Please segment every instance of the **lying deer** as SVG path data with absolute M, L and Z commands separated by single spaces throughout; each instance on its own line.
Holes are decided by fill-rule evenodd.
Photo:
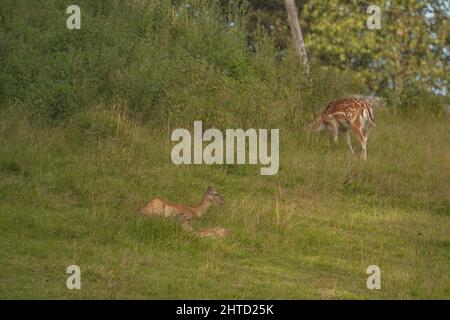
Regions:
M 221 227 L 217 227 L 213 228 L 208 228 L 197 230 L 190 230 L 194 232 L 194 234 L 202 238 L 207 238 L 205 237 L 214 238 L 220 238 L 229 236 L 230 234 L 229 230 L 226 229 Z
M 343 98 L 338 100 L 330 102 L 320 116 L 312 123 L 306 126 L 304 130 L 311 132 L 318 132 L 324 129 L 327 129 L 332 132 L 334 140 L 337 144 L 338 140 L 338 132 L 340 131 L 345 134 L 346 142 L 352 154 L 355 155 L 351 143 L 350 130 L 352 130 L 359 140 L 361 145 L 361 158 L 365 160 L 367 156 L 366 146 L 370 127 L 375 125 L 375 123 L 372 109 L 368 102 L 363 98 Z
M 214 188 L 210 186 L 205 193 L 201 202 L 197 207 L 191 207 L 165 201 L 157 197 L 153 199 L 149 202 L 140 210 L 140 214 L 147 216 L 174 217 L 178 218 L 183 229 L 187 231 L 194 231 L 189 222 L 194 218 L 198 218 L 202 217 L 213 203 L 217 203 L 224 206 L 225 201 L 222 195 L 219 194 Z M 207 229 L 196 232 L 201 236 L 204 234 L 208 234 L 208 230 Z M 224 231 L 212 231 L 213 234 L 221 235 Z

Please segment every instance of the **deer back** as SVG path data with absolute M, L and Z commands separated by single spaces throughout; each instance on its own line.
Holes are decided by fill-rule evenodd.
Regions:
M 322 120 L 326 121 L 332 118 L 341 122 L 343 121 L 349 123 L 347 124 L 352 124 L 360 118 L 360 116 L 363 116 L 364 110 L 368 110 L 371 115 L 372 111 L 369 103 L 365 99 L 359 98 L 343 98 L 329 103 L 326 108 L 322 114 Z

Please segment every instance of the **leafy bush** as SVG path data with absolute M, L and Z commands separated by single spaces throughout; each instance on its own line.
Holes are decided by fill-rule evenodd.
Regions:
M 94 137 L 100 138 L 113 137 L 117 131 L 117 124 L 114 119 L 112 114 L 100 111 L 91 111 L 87 112 L 80 113 L 73 117 L 73 122 L 74 126 L 80 129 L 87 134 Z
M 444 97 L 433 95 L 423 90 L 413 87 L 409 87 L 400 94 L 391 93 L 388 97 L 389 105 L 394 106 L 394 110 L 406 116 L 414 117 L 419 116 L 440 116 L 443 114 L 445 101 Z
M 252 46 L 248 44 L 245 27 L 247 18 L 244 5 L 230 5 L 225 14 L 218 2 L 199 0 L 187 2 L 106 0 L 100 2 L 78 1 L 81 11 L 81 30 L 67 30 L 66 25 L 68 2 L 61 0 L 45 1 L 5 0 L 0 3 L 1 20 L 0 29 L 1 50 L 0 55 L 0 106 L 9 106 L 12 102 L 22 105 L 33 117 L 42 119 L 49 123 L 59 123 L 100 103 L 111 106 L 122 100 L 135 119 L 157 125 L 177 125 L 191 123 L 195 119 L 201 119 L 208 125 L 228 127 L 235 126 L 280 125 L 302 121 L 306 114 L 322 109 L 327 101 L 357 90 L 354 79 L 344 72 L 338 73 L 318 67 L 312 68 L 311 80 L 307 80 L 296 55 L 290 51 L 278 52 L 271 36 L 259 29 L 252 37 Z M 91 129 L 101 135 L 110 133 L 94 125 Z

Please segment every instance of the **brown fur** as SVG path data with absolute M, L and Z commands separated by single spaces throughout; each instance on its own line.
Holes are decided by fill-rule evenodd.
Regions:
M 187 231 L 194 231 L 189 222 L 194 218 L 199 218 L 203 216 L 211 205 L 214 203 L 224 204 L 224 199 L 213 187 L 209 187 L 205 193 L 199 205 L 195 207 L 187 206 L 165 201 L 158 197 L 154 198 L 149 202 L 140 210 L 140 214 L 146 216 L 155 216 L 167 218 L 170 217 L 177 217 L 183 229 Z M 207 236 L 209 230 L 211 236 L 224 234 L 224 232 L 219 230 L 224 228 L 208 229 L 195 231 L 199 236 Z
M 227 237 L 229 234 L 229 230 L 221 227 L 217 227 L 213 228 L 203 229 L 196 231 L 196 235 L 203 238 L 207 237 L 218 238 L 223 237 Z
M 312 132 L 317 132 L 326 129 L 332 132 L 336 144 L 338 140 L 338 132 L 340 131 L 345 133 L 348 146 L 352 154 L 354 154 L 350 138 L 349 131 L 352 130 L 357 137 L 361 145 L 362 151 L 361 157 L 365 160 L 367 156 L 366 149 L 366 145 L 370 127 L 375 125 L 373 117 L 373 111 L 368 102 L 362 98 L 350 98 L 344 98 L 330 102 L 320 116 L 311 124 L 306 127 L 306 130 Z

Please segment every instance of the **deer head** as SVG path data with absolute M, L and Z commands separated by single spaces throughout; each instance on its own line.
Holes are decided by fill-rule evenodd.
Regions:
M 318 132 L 324 129 L 324 126 L 323 121 L 321 117 L 319 117 L 312 121 L 312 122 L 305 125 L 304 130 L 305 132 L 310 133 Z
M 221 195 L 211 186 L 209 186 L 205 194 L 204 199 L 205 200 L 211 203 L 217 203 L 221 205 L 224 205 L 225 201 L 222 195 Z

